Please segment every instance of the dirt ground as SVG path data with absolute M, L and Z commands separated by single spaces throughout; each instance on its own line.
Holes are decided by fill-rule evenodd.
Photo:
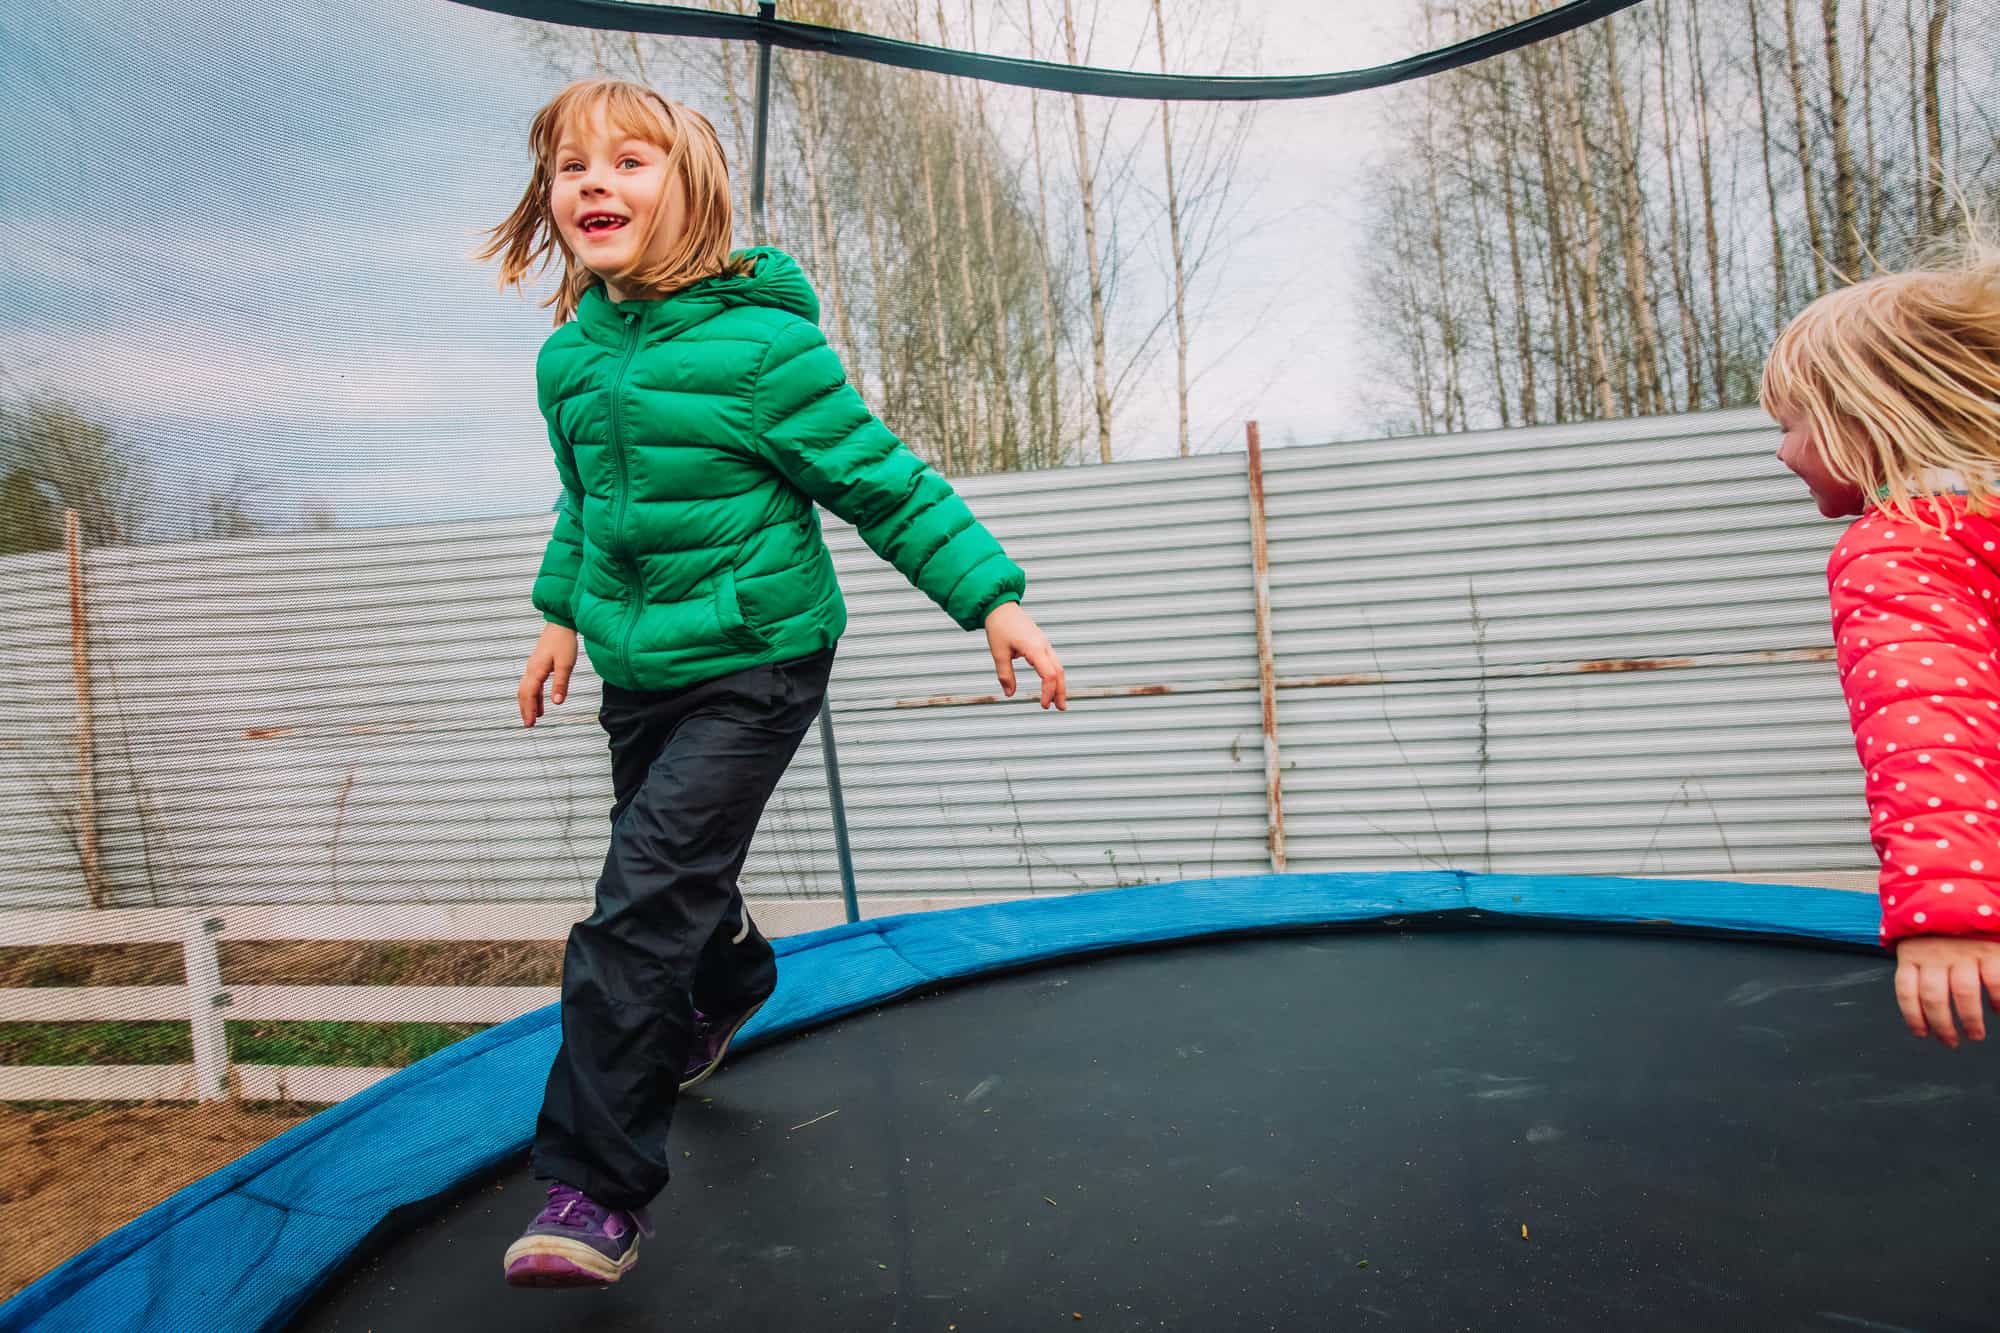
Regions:
M 222 1167 L 309 1116 L 315 1108 L 292 1105 L 266 1107 L 218 1104 L 141 1107 L 32 1109 L 0 1104 L 0 1231 L 10 1242 L 0 1249 L 0 1299 L 10 1298 L 39 1276 L 199 1178 Z

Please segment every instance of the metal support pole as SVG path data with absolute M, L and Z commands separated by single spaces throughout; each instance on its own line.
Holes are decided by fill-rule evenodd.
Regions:
M 859 919 L 858 900 L 830 700 L 823 696 L 819 714 L 820 737 L 846 920 L 851 923 Z M 761 245 L 767 237 L 765 193 L 768 153 L 768 130 L 772 49 L 768 39 L 759 38 L 751 193 L 751 226 L 753 238 Z M 760 0 L 759 19 L 775 19 L 776 0 Z
M 829 701 L 824 695 L 820 708 L 819 721 L 824 768 L 827 781 L 846 920 L 851 923 L 859 920 L 857 891 L 845 813 L 837 750 Z
M 768 38 L 760 38 L 757 71 L 753 158 L 751 188 L 751 232 L 756 243 L 764 244 L 768 233 L 765 211 L 765 185 L 767 170 L 767 146 L 772 48 Z M 775 18 L 776 0 L 761 0 L 758 18 L 768 21 Z

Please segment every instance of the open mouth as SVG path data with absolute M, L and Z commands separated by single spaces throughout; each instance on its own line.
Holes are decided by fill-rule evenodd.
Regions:
M 604 212 L 596 212 L 583 215 L 579 222 L 579 227 L 588 236 L 602 236 L 621 229 L 628 225 L 629 219 L 623 216 Z

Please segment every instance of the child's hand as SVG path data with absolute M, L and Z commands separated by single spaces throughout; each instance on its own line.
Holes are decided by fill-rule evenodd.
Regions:
M 1016 685 L 1013 663 L 1016 658 L 1024 658 L 1041 679 L 1040 702 L 1044 710 L 1051 706 L 1066 711 L 1066 684 L 1064 671 L 1048 638 L 1018 603 L 1008 602 L 997 607 L 986 617 L 985 628 L 998 679 L 1006 696 L 1013 697 Z
M 542 685 L 553 675 L 552 700 L 559 705 L 566 699 L 571 674 L 578 655 L 578 640 L 575 630 L 551 623 L 545 626 L 531 654 L 517 691 L 517 701 L 524 726 L 532 727 L 544 711 Z
M 1898 942 L 1896 949 L 1898 963 L 1894 990 L 1906 1024 L 1915 1037 L 1933 1036 L 1948 1048 L 1956 1048 L 1959 1040 L 1953 1021 L 1953 1004 L 1967 1036 L 1975 1042 L 1985 1039 L 1985 1021 L 1981 996 L 1982 988 L 2000 1008 L 2000 940 L 1944 936 L 1910 936 Z

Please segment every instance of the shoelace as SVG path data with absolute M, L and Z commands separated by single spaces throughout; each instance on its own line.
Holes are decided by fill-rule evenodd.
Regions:
M 541 1220 L 566 1226 L 587 1228 L 602 1222 L 609 1210 L 598 1204 L 579 1190 L 565 1184 L 558 1183 L 551 1186 L 548 1192 L 548 1202 L 542 1211 Z
M 588 1229 L 597 1227 L 614 1211 L 596 1202 L 576 1188 L 558 1182 L 549 1188 L 547 1203 L 537 1221 L 578 1228 Z M 651 1237 L 654 1231 L 649 1211 L 643 1208 L 627 1210 L 627 1215 L 640 1235 Z

